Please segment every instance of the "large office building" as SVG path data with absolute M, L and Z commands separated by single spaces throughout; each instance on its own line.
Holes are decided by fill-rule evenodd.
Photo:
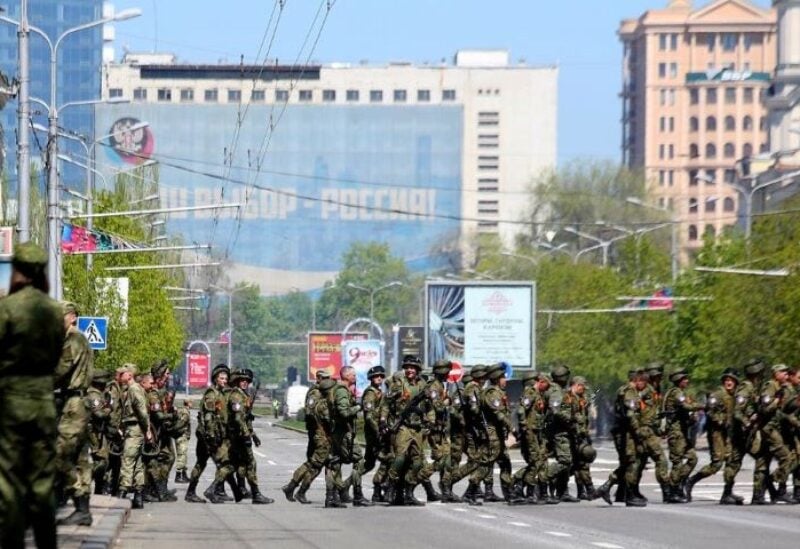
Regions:
M 408 63 L 302 66 L 191 65 L 164 54 L 129 54 L 120 62 L 104 66 L 103 97 L 129 99 L 131 103 L 97 107 L 97 134 L 115 134 L 109 146 L 99 148 L 98 163 L 109 171 L 151 159 L 159 162 L 162 206 L 172 207 L 227 202 L 242 203 L 242 210 L 197 211 L 168 216 L 167 230 L 198 242 L 209 242 L 233 263 L 232 279 L 258 282 L 265 293 L 320 287 L 340 270 L 342 255 L 354 242 L 385 241 L 416 272 L 447 268 L 444 261 L 460 255 L 477 234 L 497 233 L 508 246 L 525 226 L 517 224 L 529 209 L 529 185 L 539 173 L 556 165 L 557 66 L 537 67 L 511 63 L 505 50 L 462 50 L 451 63 L 420 65 Z
M 657 205 L 671 211 L 680 222 L 680 236 L 684 260 L 701 246 L 704 234 L 715 235 L 735 224 L 741 212 L 740 198 L 733 186 L 741 172 L 736 161 L 769 151 L 769 126 L 765 101 L 776 65 L 776 11 L 758 7 L 745 0 L 717 0 L 695 7 L 690 0 L 670 0 L 664 9 L 649 10 L 638 18 L 623 21 L 618 34 L 624 46 L 622 104 L 622 159 L 627 166 L 644 168 Z
M 114 27 L 106 24 L 72 33 L 59 43 L 56 62 L 56 108 L 66 107 L 59 114 L 59 126 L 64 130 L 83 136 L 91 142 L 94 129 L 94 112 L 92 106 L 71 106 L 70 103 L 100 99 L 103 55 L 109 60 L 114 54 L 107 43 L 114 38 Z M 101 0 L 28 0 L 28 24 L 42 30 L 54 44 L 65 31 L 113 15 L 113 6 Z M 50 48 L 44 38 L 36 32 L 31 32 L 29 40 L 30 78 L 30 95 L 49 104 L 51 100 L 51 59 Z M 0 113 L 0 123 L 3 131 L 0 146 L 4 168 L 8 171 L 12 187 L 16 187 L 15 173 L 17 136 L 17 102 L 12 99 Z M 18 76 L 18 26 L 6 21 L 0 21 L 0 69 L 11 81 Z M 46 135 L 39 135 L 39 140 L 31 136 L 31 158 L 38 163 L 46 144 Z M 43 126 L 47 126 L 47 110 L 37 102 L 31 102 L 32 121 Z M 19 22 L 20 2 L 3 2 L 4 16 Z M 82 148 L 75 143 L 63 140 L 60 144 L 63 150 L 86 156 Z M 63 167 L 64 175 L 79 177 L 82 172 Z

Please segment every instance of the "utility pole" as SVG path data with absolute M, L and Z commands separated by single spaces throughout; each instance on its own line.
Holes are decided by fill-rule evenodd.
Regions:
M 29 34 L 27 12 L 28 0 L 20 0 L 20 23 L 18 33 L 18 53 L 19 75 L 18 108 L 18 146 L 17 150 L 18 164 L 17 168 L 18 178 L 17 228 L 19 242 L 25 242 L 30 240 L 30 152 L 28 127 L 30 115 L 29 86 L 30 77 L 29 72 Z

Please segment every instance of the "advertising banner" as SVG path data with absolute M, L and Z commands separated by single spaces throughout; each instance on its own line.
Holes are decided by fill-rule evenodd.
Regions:
M 379 340 L 349 340 L 344 343 L 343 352 L 343 359 L 345 364 L 354 368 L 356 372 L 356 396 L 360 397 L 363 392 L 369 384 L 369 380 L 367 376 L 368 371 L 372 366 L 383 365 L 383 353 L 382 342 Z
M 210 356 L 206 354 L 192 353 L 187 353 L 186 357 L 188 374 L 188 385 L 192 388 L 203 388 L 208 386 L 210 381 Z
M 406 355 L 412 355 L 424 360 L 424 328 L 421 326 L 399 326 L 398 334 L 399 348 L 399 359 L 401 359 Z
M 321 370 L 328 371 L 334 379 L 339 379 L 339 374 L 342 364 L 342 334 L 338 332 L 311 332 L 307 334 L 308 346 L 308 367 L 307 378 L 310 383 L 316 381 L 316 373 Z M 348 339 L 357 340 L 367 339 L 368 334 L 360 332 L 348 333 Z
M 441 358 L 456 361 L 468 367 L 478 364 L 489 364 L 505 361 L 514 369 L 526 369 L 535 367 L 535 282 L 491 282 L 483 283 L 470 281 L 466 282 L 431 282 L 426 285 L 426 327 L 427 339 L 426 358 L 428 365 Z

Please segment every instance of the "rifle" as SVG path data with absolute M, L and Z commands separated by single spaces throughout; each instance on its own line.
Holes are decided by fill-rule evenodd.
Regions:
M 396 433 L 412 413 L 419 411 L 418 405 L 426 397 L 424 390 L 420 389 L 419 391 L 411 400 L 401 412 L 396 420 L 389 428 L 391 433 Z

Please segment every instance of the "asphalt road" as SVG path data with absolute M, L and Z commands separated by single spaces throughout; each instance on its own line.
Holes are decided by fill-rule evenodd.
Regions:
M 688 505 L 661 505 L 660 492 L 649 469 L 644 476 L 643 491 L 653 502 L 644 509 L 629 509 L 619 504 L 609 507 L 601 501 L 545 506 L 507 506 L 503 502 L 474 507 L 458 504 L 429 504 L 423 508 L 375 506 L 371 508 L 323 509 L 324 480 L 320 477 L 309 492 L 312 506 L 286 502 L 279 489 L 304 458 L 306 436 L 272 426 L 266 419 L 258 419 L 255 427 L 264 444 L 256 451 L 262 492 L 276 500 L 275 504 L 254 506 L 246 501 L 221 505 L 185 503 L 182 499 L 186 485 L 178 485 L 179 503 L 148 504 L 143 511 L 134 511 L 119 540 L 122 548 L 210 548 L 232 547 L 331 548 L 464 548 L 517 547 L 639 549 L 672 547 L 709 549 L 739 547 L 796 547 L 800 536 L 800 506 L 733 507 L 716 505 L 722 489 L 721 474 L 697 485 L 694 492 L 695 501 Z M 613 450 L 601 447 L 592 473 L 599 485 L 613 466 Z M 751 464 L 746 463 L 736 491 L 750 500 Z M 214 466 L 206 470 L 199 492 L 209 484 Z M 368 498 L 371 493 L 371 479 L 366 477 L 364 487 Z M 518 453 L 511 454 L 516 468 L 521 464 Z M 425 497 L 420 486 L 417 497 Z M 466 488 L 458 485 L 459 494 Z

